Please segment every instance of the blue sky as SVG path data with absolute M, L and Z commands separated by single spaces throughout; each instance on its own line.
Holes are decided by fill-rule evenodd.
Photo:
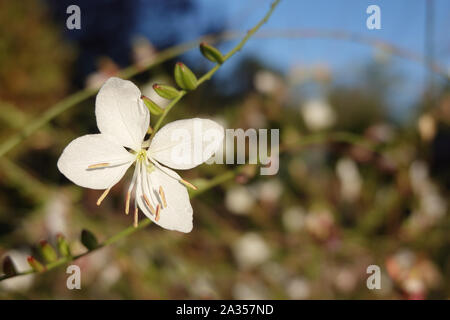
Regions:
M 283 0 L 269 21 L 263 28 L 267 30 L 280 29 L 312 29 L 339 30 L 356 33 L 384 40 L 420 55 L 424 55 L 425 27 L 425 14 L 426 0 L 316 0 L 312 1 L 298 0 Z M 340 40 L 326 39 L 252 39 L 245 48 L 246 53 L 255 54 L 270 65 L 284 71 L 297 64 L 307 65 L 321 63 L 327 63 L 337 74 L 346 75 L 348 70 L 355 69 L 348 67 L 366 62 L 374 57 L 375 50 L 368 46 Z M 207 0 L 198 0 L 201 11 L 206 16 L 212 12 L 224 16 L 227 29 L 246 31 L 253 26 L 266 11 L 271 1 L 265 0 L 229 0 L 225 1 Z M 449 70 L 450 60 L 450 0 L 434 0 L 434 58 Z M 403 84 L 394 102 L 400 110 L 411 104 L 423 90 L 426 71 L 420 64 L 399 58 L 394 58 L 395 65 L 408 79 L 407 83 Z M 377 4 L 381 9 L 381 30 L 368 30 L 366 26 L 367 13 L 366 8 L 372 4 Z

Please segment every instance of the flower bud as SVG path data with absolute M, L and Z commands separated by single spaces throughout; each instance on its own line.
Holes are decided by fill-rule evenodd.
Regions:
M 50 263 L 56 261 L 58 257 L 57 258 L 57 254 L 53 247 L 47 242 L 47 241 L 44 240 L 40 241 L 39 250 L 39 251 L 41 255 L 47 263 Z
M 157 94 L 166 99 L 167 99 L 171 100 L 177 97 L 180 93 L 178 90 L 168 85 L 154 84 L 153 87 Z
M 31 256 L 30 255 L 27 259 L 28 263 L 33 270 L 37 272 L 41 272 L 45 271 L 46 268 L 38 261 L 33 257 Z
M 60 234 L 58 234 L 57 237 L 57 244 L 58 250 L 61 255 L 65 257 L 70 257 L 71 255 L 70 247 L 65 238 L 64 235 Z
M 214 47 L 204 42 L 203 41 L 200 45 L 200 50 L 204 57 L 209 60 L 213 62 L 221 64 L 224 62 L 224 58 L 220 51 Z
M 3 259 L 2 267 L 3 269 L 3 273 L 7 276 L 12 276 L 18 273 L 17 272 L 17 271 L 13 261 L 12 261 L 11 257 L 7 256 Z
M 149 110 L 151 114 L 157 115 L 161 115 L 162 114 L 164 110 L 162 108 L 149 98 L 143 95 L 142 94 L 141 98 Z
M 180 62 L 177 62 L 175 66 L 174 73 L 174 75 L 176 82 L 180 88 L 187 90 L 194 90 L 197 86 L 197 79 L 194 73 L 184 64 Z
M 88 230 L 84 229 L 83 229 L 81 233 L 81 241 L 84 246 L 89 250 L 92 250 L 98 247 L 98 241 L 94 234 Z

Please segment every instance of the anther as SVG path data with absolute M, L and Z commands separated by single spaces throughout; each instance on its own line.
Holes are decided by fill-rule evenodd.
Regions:
M 98 199 L 96 205 L 97 203 L 97 207 L 98 205 L 99 207 L 102 202 L 106 197 L 111 189 L 112 188 L 107 188 L 109 189 L 106 189 L 103 193 Z
M 131 194 L 130 192 L 127 192 L 126 199 L 126 201 L 125 212 L 127 216 L 129 213 L 130 200 Z
M 158 204 L 156 208 L 155 219 L 155 221 L 159 221 L 160 217 L 160 205 Z
M 155 211 L 150 202 L 147 196 L 144 193 L 143 198 L 146 204 L 149 208 L 152 215 L 155 215 Z
M 163 208 L 166 208 L 167 206 L 167 204 L 165 194 L 163 189 L 161 185 L 159 188 L 159 194 L 161 198 L 162 202 Z
M 133 224 L 136 229 L 138 226 L 138 209 L 139 208 L 135 207 L 134 216 L 134 224 Z
M 192 188 L 194 190 L 198 190 L 198 188 L 189 182 L 183 179 L 178 180 L 184 185 L 187 187 Z
M 111 164 L 109 163 L 99 163 L 97 164 L 90 165 L 89 164 L 88 169 L 92 169 L 101 168 L 107 167 Z

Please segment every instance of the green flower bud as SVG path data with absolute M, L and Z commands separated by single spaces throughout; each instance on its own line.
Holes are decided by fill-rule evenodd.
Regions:
M 65 257 L 70 257 L 71 255 L 70 247 L 65 238 L 64 235 L 60 234 L 58 234 L 57 237 L 57 244 L 58 250 L 61 255 Z
M 149 110 L 151 114 L 157 115 L 161 115 L 162 114 L 164 110 L 153 101 L 149 98 L 143 95 L 142 94 L 141 98 Z
M 31 256 L 30 255 L 27 259 L 28 263 L 33 270 L 37 272 L 42 272 L 46 269 L 44 265 L 43 265 L 33 257 Z
M 214 47 L 204 42 L 203 41 L 200 45 L 200 50 L 204 57 L 209 60 L 213 62 L 221 64 L 224 62 L 224 58 L 220 51 Z
M 84 229 L 83 229 L 81 233 L 81 241 L 84 246 L 89 250 L 92 250 L 98 247 L 98 241 L 94 234 L 88 230 Z
M 154 84 L 153 87 L 157 94 L 166 99 L 167 99 L 171 100 L 177 97 L 180 93 L 178 90 L 168 85 Z
M 47 263 L 50 263 L 56 261 L 58 257 L 57 258 L 57 254 L 53 247 L 47 242 L 48 241 L 43 240 L 41 241 L 40 242 L 39 251 L 41 255 Z
M 187 90 L 194 90 L 197 86 L 197 79 L 195 75 L 187 66 L 180 62 L 177 62 L 175 66 L 174 73 L 174 75 L 176 82 L 180 88 Z
M 5 275 L 10 276 L 17 274 L 17 271 L 13 261 L 10 256 L 6 256 L 3 260 L 2 265 L 3 271 Z

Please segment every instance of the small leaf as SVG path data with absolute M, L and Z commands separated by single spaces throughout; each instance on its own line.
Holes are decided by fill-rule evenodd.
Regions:
M 13 261 L 10 256 L 6 256 L 3 260 L 2 266 L 4 274 L 8 276 L 12 276 L 18 273 L 17 272 L 17 271 Z
M 98 241 L 94 234 L 88 230 L 84 229 L 83 229 L 81 233 L 81 241 L 84 246 L 89 250 L 92 250 L 98 247 Z
M 221 64 L 224 62 L 224 58 L 220 51 L 214 47 L 204 42 L 203 41 L 200 45 L 200 50 L 204 57 L 209 60 L 213 62 L 215 62 Z
M 30 256 L 27 259 L 28 263 L 33 270 L 37 272 L 42 272 L 46 270 L 45 266 L 43 265 L 37 260 L 34 257 Z
M 174 75 L 176 82 L 180 88 L 187 90 L 194 90 L 197 86 L 197 79 L 195 75 L 187 66 L 180 62 L 177 62 L 175 66 L 174 73 Z
M 71 255 L 70 247 L 65 238 L 64 235 L 63 235 L 59 233 L 57 236 L 57 244 L 58 250 L 61 255 L 65 257 L 70 257 Z
M 162 108 L 149 98 L 143 95 L 142 94 L 141 98 L 149 110 L 151 114 L 157 115 L 161 115 L 162 114 L 164 110 Z
M 180 92 L 176 89 L 168 85 L 154 84 L 153 87 L 157 94 L 166 99 L 172 100 L 173 99 L 179 96 Z
M 58 257 L 57 258 L 57 254 L 53 247 L 47 242 L 47 241 L 44 240 L 40 241 L 39 250 L 39 251 L 41 255 L 47 263 L 50 263 L 56 261 Z

